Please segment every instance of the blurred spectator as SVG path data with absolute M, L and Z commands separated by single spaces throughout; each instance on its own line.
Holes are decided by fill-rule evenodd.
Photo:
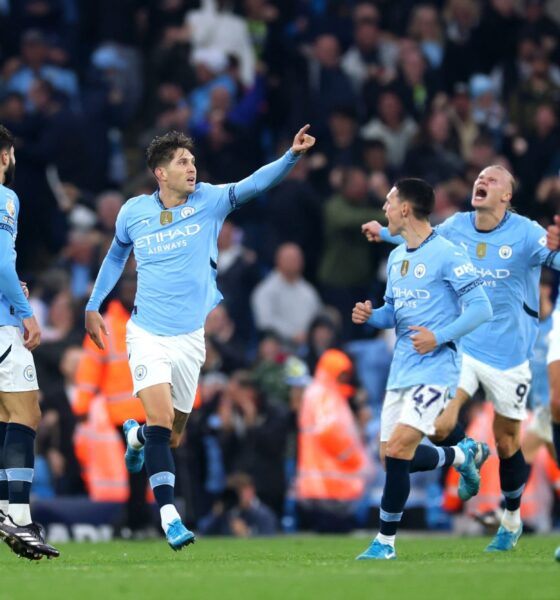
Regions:
M 318 361 L 326 350 L 338 347 L 340 342 L 340 331 L 335 322 L 328 315 L 321 315 L 313 320 L 309 328 L 306 346 L 303 355 L 308 368 L 311 372 L 315 372 Z
M 57 366 L 58 376 L 52 379 L 51 386 L 42 381 L 42 395 L 41 402 L 42 420 L 37 432 L 37 443 L 38 455 L 43 457 L 47 471 L 44 475 L 43 480 L 47 490 L 57 495 L 70 495 L 83 493 L 84 489 L 80 474 L 80 468 L 74 452 L 72 441 L 76 422 L 71 409 L 70 403 L 73 392 L 73 384 L 77 366 L 82 354 L 81 348 L 71 345 L 64 350 L 60 356 L 60 361 Z
M 246 21 L 232 12 L 231 7 L 232 3 L 228 0 L 201 0 L 201 9 L 188 11 L 184 20 L 188 26 L 191 41 L 195 52 L 199 50 L 220 50 L 224 55 L 231 54 L 237 57 L 240 63 L 243 83 L 247 86 L 251 86 L 255 76 L 255 55 Z
M 272 535 L 278 532 L 278 521 L 272 510 L 260 501 L 257 495 L 254 483 L 251 477 L 244 473 L 234 473 L 228 477 L 227 486 L 220 500 L 215 503 L 210 514 L 200 521 L 198 529 L 202 535 L 216 535 L 241 537 L 245 538 L 250 537 Z
M 427 3 L 422 5 L 422 3 L 415 7 L 411 15 L 409 25 L 409 36 L 418 43 L 423 54 L 432 69 L 436 70 L 440 68 L 443 61 L 444 47 L 444 41 L 440 19 L 437 11 L 435 7 Z
M 270 403 L 257 386 L 249 371 L 237 371 L 232 374 L 222 401 L 221 416 L 224 433 L 222 437 L 222 451 L 225 458 L 228 472 L 245 472 L 252 476 L 259 498 L 274 511 L 278 517 L 282 514 L 285 490 L 284 458 L 288 423 L 287 410 L 277 405 Z
M 472 107 L 468 85 L 461 82 L 454 85 L 453 92 L 448 110 L 449 121 L 459 141 L 460 157 L 465 159 L 470 155 L 472 146 L 480 131 L 479 125 L 475 121 L 472 114 Z
M 546 53 L 541 50 L 536 52 L 533 58 L 530 71 L 526 81 L 520 83 L 513 93 L 509 100 L 509 116 L 518 131 L 523 135 L 533 133 L 534 117 L 539 105 L 546 103 L 556 106 L 560 105 L 560 85 L 551 81 L 549 70 L 549 59 Z
M 356 297 L 368 296 L 379 257 L 364 242 L 360 225 L 370 220 L 382 219 L 383 214 L 380 207 L 376 208 L 369 203 L 368 190 L 368 180 L 364 171 L 356 166 L 343 171 L 340 192 L 329 199 L 325 207 L 324 235 L 325 243 L 319 271 L 319 280 L 324 301 L 336 307 L 343 316 L 343 334 L 346 340 L 351 332 L 351 323 L 349 317 Z
M 343 107 L 348 108 L 355 106 L 356 101 L 351 82 L 341 66 L 340 43 L 334 35 L 322 34 L 317 37 L 313 46 L 312 53 L 308 60 L 307 86 L 308 94 L 308 114 L 312 115 L 313 125 L 319 140 L 327 132 L 328 118 L 334 109 Z
M 427 117 L 417 138 L 407 153 L 403 167 L 403 171 L 409 176 L 421 178 L 432 184 L 450 179 L 461 174 L 463 169 L 463 162 L 458 154 L 459 150 L 459 142 L 454 130 L 450 127 L 450 119 L 445 111 L 433 111 Z
M 351 383 L 354 368 L 348 356 L 337 350 L 328 350 L 319 360 L 312 384 L 305 391 L 299 417 L 298 461 L 296 487 L 299 520 L 302 528 L 322 532 L 348 532 L 355 526 L 354 513 L 357 502 L 365 491 L 366 473 L 368 459 L 352 412 L 348 403 L 355 390 Z
M 304 277 L 312 283 L 316 281 L 318 264 L 322 250 L 323 238 L 322 224 L 323 216 L 322 199 L 310 180 L 310 164 L 313 159 L 303 156 L 283 182 L 269 191 L 265 212 L 267 224 L 266 242 L 263 259 L 270 265 L 273 261 L 273 257 L 279 247 L 285 243 L 292 242 L 300 247 L 305 258 Z M 218 270 L 220 278 L 220 256 L 218 262 Z M 247 291 L 251 289 L 246 285 Z
M 237 337 L 235 322 L 230 317 L 226 305 L 223 301 L 209 313 L 205 325 L 205 340 L 207 348 L 207 354 L 204 368 L 204 372 L 217 371 L 227 374 L 246 366 L 244 343 Z
M 303 279 L 304 260 L 301 250 L 295 243 L 285 243 L 278 248 L 275 258 L 275 269 L 255 288 L 251 300 L 256 326 L 260 331 L 271 330 L 275 332 L 282 338 L 298 346 L 304 342 L 309 324 L 321 309 L 321 301 L 318 294 L 310 284 Z
M 218 240 L 217 283 L 219 289 L 227 300 L 227 310 L 235 325 L 236 332 L 243 341 L 248 342 L 251 336 L 253 328 L 250 300 L 250 296 L 259 279 L 256 254 L 242 245 L 242 230 L 227 218 L 223 225 Z
M 408 145 L 418 130 L 418 126 L 413 119 L 405 114 L 403 103 L 395 91 L 388 89 L 380 93 L 377 108 L 378 116 L 373 118 L 362 127 L 361 134 L 365 140 L 379 139 L 384 143 L 387 149 L 387 154 L 389 165 L 397 169 L 401 167 Z
M 394 69 L 396 60 L 396 44 L 383 36 L 379 28 L 380 17 L 378 8 L 371 2 L 356 2 L 353 12 L 353 43 L 343 56 L 341 63 L 342 68 L 352 81 L 356 94 L 359 95 L 367 79 L 382 79 L 388 76 L 383 71 Z
M 49 63 L 49 44 L 46 37 L 40 30 L 30 29 L 21 38 L 21 58 L 14 58 L 4 65 L 2 76 L 5 81 L 6 89 L 12 92 L 17 92 L 25 96 L 30 90 L 33 80 L 42 79 L 47 81 L 59 92 L 66 96 L 70 101 L 76 101 L 78 94 L 78 81 L 75 73 L 70 70 Z

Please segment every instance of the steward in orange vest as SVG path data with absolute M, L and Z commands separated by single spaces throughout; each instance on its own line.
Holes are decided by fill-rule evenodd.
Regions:
M 105 349 L 101 351 L 86 334 L 83 344 L 84 351 L 76 372 L 75 383 L 76 389 L 72 404 L 73 411 L 80 421 L 88 420 L 84 426 L 78 426 L 75 437 L 76 455 L 80 457 L 88 493 L 93 500 L 118 501 L 128 500 L 125 519 L 119 525 L 129 528 L 134 533 L 153 526 L 152 517 L 146 501 L 146 475 L 144 471 L 134 474 L 128 473 L 124 465 L 124 439 L 121 428 L 124 421 L 131 418 L 143 423 L 145 415 L 141 401 L 133 395 L 133 385 L 128 363 L 126 343 L 126 325 L 130 317 L 130 311 L 125 307 L 132 306 L 136 287 L 135 278 L 124 276 L 119 285 L 119 299 L 110 302 L 104 318 L 109 334 L 104 337 Z
M 319 360 L 313 381 L 304 394 L 299 416 L 298 457 L 296 483 L 296 494 L 298 505 L 307 511 L 323 512 L 324 521 L 351 517 L 355 502 L 364 494 L 366 482 L 366 469 L 369 464 L 365 448 L 360 436 L 356 422 L 348 401 L 355 391 L 349 383 L 354 367 L 348 356 L 339 350 L 332 349 L 325 352 Z

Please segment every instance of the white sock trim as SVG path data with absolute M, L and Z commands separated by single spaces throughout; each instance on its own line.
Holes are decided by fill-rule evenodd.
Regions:
M 378 533 L 376 537 L 376 538 L 380 543 L 394 547 L 394 546 L 396 535 L 391 535 L 391 536 Z
M 173 504 L 168 504 L 160 507 L 161 524 L 164 531 L 166 534 L 169 527 L 170 523 L 176 519 L 180 519 L 180 516 L 176 508 Z
M 520 508 L 513 511 L 505 510 L 502 517 L 501 524 L 506 530 L 513 532 L 517 531 L 521 525 Z
M 134 449 L 139 450 L 145 445 L 139 441 L 137 436 L 140 426 L 130 429 L 127 435 L 127 441 L 130 446 Z
M 462 449 L 457 446 L 452 447 L 455 453 L 455 457 L 453 462 L 453 466 L 459 466 L 463 464 L 466 460 L 466 458 L 465 454 Z
M 28 525 L 32 522 L 29 504 L 19 504 L 9 503 L 8 513 L 12 520 L 18 525 L 23 526 Z

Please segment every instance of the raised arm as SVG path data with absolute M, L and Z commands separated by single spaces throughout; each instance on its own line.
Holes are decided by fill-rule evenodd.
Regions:
M 315 143 L 315 138 L 307 133 L 311 125 L 308 124 L 301 128 L 295 136 L 291 147 L 282 157 L 271 163 L 262 167 L 250 176 L 233 185 L 234 190 L 236 205 L 240 205 L 245 203 L 252 198 L 262 193 L 281 182 L 288 174 L 299 159 L 302 154 L 312 147 Z
M 403 244 L 405 240 L 400 236 L 391 236 L 387 227 L 383 227 L 378 221 L 374 220 L 362 225 L 361 230 L 369 242 L 379 242 L 383 241 L 397 245 Z

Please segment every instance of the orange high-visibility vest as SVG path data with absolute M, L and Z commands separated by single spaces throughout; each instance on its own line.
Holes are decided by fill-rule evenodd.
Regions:
M 298 455 L 296 483 L 296 496 L 299 500 L 314 499 L 348 501 L 359 499 L 364 492 L 369 461 L 352 412 L 345 397 L 341 394 L 335 382 L 336 372 L 328 374 L 321 372 L 320 361 L 314 381 L 305 391 L 299 415 Z M 332 357 L 326 356 L 324 364 L 332 363 Z M 345 366 L 345 360 L 341 358 L 340 364 Z M 327 354 L 339 351 L 327 351 Z M 339 353 L 348 361 L 346 356 Z
M 95 501 L 104 501 L 121 502 L 126 501 L 129 495 L 128 482 L 128 476 L 123 458 L 124 452 L 124 443 L 109 418 L 104 398 L 98 397 L 91 402 L 87 421 L 78 425 L 74 435 L 74 443 L 76 455 L 82 467 L 82 475 L 90 498 Z
M 145 422 L 145 414 L 140 400 L 132 395 L 133 385 L 128 363 L 126 343 L 126 324 L 130 316 L 123 306 L 119 301 L 115 300 L 110 303 L 104 318 L 109 333 L 109 337 L 104 336 L 105 350 L 99 349 L 87 335 L 83 344 L 84 351 L 78 367 L 75 379 L 76 389 L 72 403 L 73 412 L 78 416 L 87 416 L 90 404 L 97 395 L 101 395 L 107 402 L 107 409 L 110 420 L 115 426 L 121 426 L 125 420 L 132 418 L 141 422 Z

